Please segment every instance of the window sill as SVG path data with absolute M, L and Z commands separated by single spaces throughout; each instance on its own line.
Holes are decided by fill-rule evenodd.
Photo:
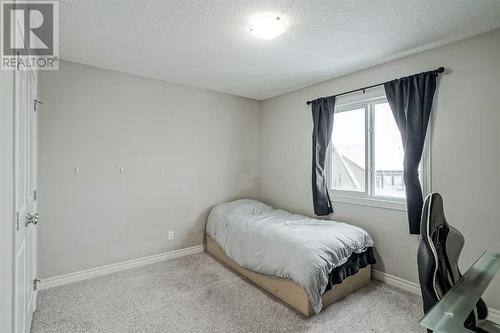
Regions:
M 371 207 L 394 210 L 401 211 L 407 211 L 407 209 L 405 201 L 401 201 L 379 198 L 373 198 L 361 197 L 346 195 L 342 195 L 330 193 L 330 198 L 332 202 L 336 202 L 354 205 L 366 206 Z

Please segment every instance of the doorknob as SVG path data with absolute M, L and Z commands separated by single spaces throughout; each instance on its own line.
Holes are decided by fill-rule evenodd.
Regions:
M 31 224 L 36 225 L 38 222 L 39 217 L 38 213 L 33 214 L 27 213 L 27 215 L 25 221 L 25 227 L 27 227 L 31 222 Z

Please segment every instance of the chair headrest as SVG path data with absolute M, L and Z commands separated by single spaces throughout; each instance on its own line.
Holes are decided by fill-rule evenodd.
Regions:
M 449 227 L 444 214 L 443 201 L 442 196 L 438 193 L 431 193 L 425 198 L 424 206 L 422 212 L 421 226 L 421 230 L 420 235 L 425 239 L 429 234 L 431 237 L 438 228 L 447 228 Z

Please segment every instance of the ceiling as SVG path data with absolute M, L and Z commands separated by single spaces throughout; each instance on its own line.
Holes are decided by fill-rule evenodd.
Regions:
M 262 100 L 325 80 L 500 27 L 500 0 L 368 0 L 364 1 L 320 0 L 75 0 L 60 0 L 60 54 L 62 59 L 156 79 Z M 275 12 L 286 17 L 289 27 L 285 34 L 273 40 L 259 39 L 249 31 L 248 19 L 258 12 Z

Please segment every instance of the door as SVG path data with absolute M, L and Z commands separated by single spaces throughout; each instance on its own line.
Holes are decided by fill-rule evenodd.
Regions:
M 15 163 L 14 170 L 15 184 L 15 202 L 16 218 L 15 222 L 14 299 L 14 333 L 26 333 L 30 331 L 32 316 L 36 301 L 36 297 L 34 280 L 36 275 L 36 224 L 38 220 L 36 209 L 37 159 L 37 114 L 35 108 L 35 103 L 37 87 L 37 73 L 23 68 L 18 68 L 15 73 L 14 127 Z
M 30 255 L 28 265 L 29 286 L 28 311 L 30 318 L 36 307 L 37 285 L 37 236 L 38 220 L 37 197 L 37 171 L 38 167 L 37 163 L 38 157 L 38 133 L 37 129 L 38 122 L 37 101 L 38 73 L 30 69 L 27 73 L 27 81 L 28 125 L 28 133 L 27 138 L 29 143 L 28 147 L 29 149 L 27 158 L 28 162 L 28 211 L 32 217 L 30 223 L 26 226 L 27 238 L 29 246 Z M 28 327 L 32 324 L 30 320 Z

